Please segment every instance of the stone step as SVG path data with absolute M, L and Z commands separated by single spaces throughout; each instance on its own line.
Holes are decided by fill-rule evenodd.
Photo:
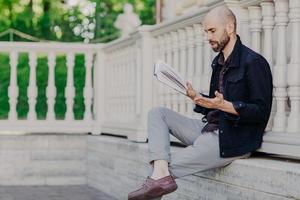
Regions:
M 73 185 L 81 185 L 87 183 L 86 174 L 86 142 L 87 136 L 81 135 L 14 135 L 10 136 L 6 135 L 0 135 L 0 185 L 64 185 L 68 184 Z
M 187 200 L 205 199 L 210 200 L 259 200 L 277 200 L 300 199 L 300 191 L 298 190 L 300 183 L 300 162 L 283 160 L 266 157 L 252 157 L 248 159 L 237 160 L 228 166 L 220 169 L 211 170 L 182 178 L 177 180 L 179 188 L 175 193 L 166 196 L 162 199 L 175 200 L 176 199 Z M 128 192 L 138 188 L 142 184 L 143 180 L 148 174 L 148 151 L 147 144 L 131 142 L 125 139 L 106 136 L 89 136 L 87 140 L 88 152 L 88 184 L 101 190 L 108 193 L 112 192 L 119 199 L 126 199 Z M 173 146 L 172 151 L 176 151 L 182 148 Z

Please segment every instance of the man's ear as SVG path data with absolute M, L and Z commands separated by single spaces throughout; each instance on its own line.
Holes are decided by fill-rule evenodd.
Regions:
M 226 30 L 228 34 L 232 34 L 234 31 L 234 24 L 229 22 L 229 23 L 226 24 Z

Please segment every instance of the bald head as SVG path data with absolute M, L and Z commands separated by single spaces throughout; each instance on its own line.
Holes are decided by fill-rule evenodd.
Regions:
M 228 25 L 234 26 L 233 27 L 235 33 L 236 31 L 236 18 L 233 12 L 226 6 L 219 6 L 209 11 L 206 16 L 204 20 L 204 25 L 206 22 L 210 22 L 212 21 L 216 22 L 224 27 Z
M 212 47 L 212 48 L 215 52 L 219 52 L 231 48 L 234 43 L 236 39 L 236 20 L 235 16 L 232 11 L 225 6 L 221 6 L 215 8 L 208 12 L 203 22 L 203 26 L 204 30 L 207 34 L 207 37 Z

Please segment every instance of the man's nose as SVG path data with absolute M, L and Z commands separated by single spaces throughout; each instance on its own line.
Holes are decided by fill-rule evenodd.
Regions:
M 208 33 L 206 34 L 207 40 L 212 40 L 212 34 L 211 33 Z

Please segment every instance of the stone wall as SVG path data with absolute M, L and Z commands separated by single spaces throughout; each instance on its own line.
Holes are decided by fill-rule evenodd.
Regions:
M 0 136 L 0 185 L 88 185 L 95 188 L 112 195 L 121 200 L 126 199 L 129 192 L 138 188 L 148 174 L 148 153 L 147 144 L 143 143 L 135 143 L 122 138 L 107 136 L 77 135 L 25 135 L 21 136 Z M 300 165 L 299 161 L 291 161 L 259 157 L 237 160 L 227 167 L 193 175 L 177 180 L 179 188 L 176 192 L 163 198 L 165 200 L 198 200 L 200 199 L 211 200 L 291 200 L 300 199 L 300 193 L 299 189 L 300 181 Z M 172 150 L 176 151 L 182 148 L 173 146 Z
M 0 185 L 81 185 L 86 184 L 87 180 L 86 175 L 86 136 L 72 135 L 41 135 L 3 136 L 0 136 Z
M 300 182 L 300 164 L 296 162 L 257 157 L 248 159 L 238 160 L 226 167 L 221 169 L 212 170 L 183 178 L 177 180 L 179 188 L 176 192 L 163 198 L 165 200 L 198 200 L 200 199 L 211 200 L 277 200 L 300 199 L 300 192 L 298 189 Z M 148 156 L 147 151 L 147 145 L 142 143 L 134 143 L 125 139 L 115 138 L 104 136 L 92 136 L 87 139 L 88 149 L 88 184 L 103 191 L 111 194 L 121 200 L 126 199 L 128 192 L 136 189 L 142 184 L 143 180 L 148 174 L 147 160 Z M 178 147 L 172 149 L 175 151 L 181 149 Z

